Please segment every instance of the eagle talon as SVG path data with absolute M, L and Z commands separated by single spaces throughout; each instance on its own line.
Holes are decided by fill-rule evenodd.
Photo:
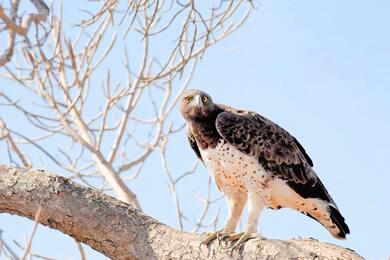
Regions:
M 217 232 L 217 239 L 220 243 L 227 235 L 228 237 L 228 234 L 223 232 L 219 232 L 218 234 Z
M 221 242 L 227 240 L 229 240 L 229 237 L 232 235 L 227 233 L 221 232 L 217 235 L 217 238 L 219 242 L 219 246 L 221 246 Z
M 231 244 L 231 242 L 235 241 L 241 238 L 245 233 L 243 232 L 235 232 L 237 233 L 233 233 L 225 236 L 224 239 L 230 242 L 228 243 Z
M 243 232 L 241 233 L 236 233 L 231 235 L 232 237 L 228 245 L 228 250 L 231 255 L 234 250 L 238 249 L 238 251 L 240 251 L 242 247 L 248 240 L 258 238 L 260 237 L 256 234 L 252 233 L 247 233 Z M 233 241 L 238 240 L 235 242 Z
M 218 246 L 221 246 L 221 242 L 226 235 L 222 235 L 222 236 L 218 234 L 217 238 L 218 242 Z
M 206 237 L 205 238 L 201 240 L 199 247 L 200 248 L 202 244 L 207 246 L 214 240 L 219 237 L 222 232 L 223 234 L 223 230 L 218 230 L 220 231 L 210 232 L 206 232 L 201 235 Z

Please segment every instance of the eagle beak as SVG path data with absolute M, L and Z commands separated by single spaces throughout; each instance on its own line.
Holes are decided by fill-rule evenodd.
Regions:
M 201 107 L 202 104 L 201 99 L 199 95 L 195 95 L 192 102 L 191 102 L 193 106 Z

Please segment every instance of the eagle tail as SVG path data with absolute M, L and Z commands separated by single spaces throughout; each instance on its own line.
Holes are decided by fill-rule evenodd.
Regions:
M 339 230 L 339 232 L 334 236 L 337 238 L 341 239 L 345 239 L 347 234 L 351 233 L 350 232 L 348 225 L 345 223 L 345 219 L 344 218 L 339 211 L 339 210 L 331 205 L 329 205 L 330 217 L 332 221 L 336 226 Z
M 286 182 L 276 178 L 272 183 L 270 188 L 271 192 L 270 200 L 268 202 L 270 208 L 275 209 L 283 208 L 285 207 L 294 209 L 314 219 L 322 225 L 337 239 L 345 239 L 346 235 L 350 233 L 349 227 L 347 225 L 344 218 L 339 211 L 336 205 L 319 180 L 318 181 L 315 186 L 296 184 L 292 185 L 292 182 Z
M 349 227 L 346 223 L 344 218 L 336 207 L 324 201 L 320 201 L 312 204 L 316 205 L 310 209 L 305 209 L 300 212 L 312 218 L 317 221 L 322 225 L 337 239 L 346 239 L 346 235 L 350 233 Z

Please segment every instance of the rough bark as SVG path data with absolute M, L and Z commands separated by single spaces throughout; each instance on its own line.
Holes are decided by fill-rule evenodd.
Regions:
M 208 248 L 203 246 L 199 248 L 200 235 L 180 232 L 140 212 L 129 205 L 90 188 L 84 187 L 65 178 L 41 171 L 37 171 L 25 168 L 15 168 L 0 165 L 0 211 L 33 219 L 39 207 L 41 207 L 40 216 L 38 222 L 42 224 L 58 230 L 88 245 L 96 250 L 113 259 L 202 259 L 206 258 L 221 259 L 331 259 L 363 259 L 351 250 L 310 239 L 298 240 L 273 240 L 249 241 L 240 252 L 234 251 L 232 255 L 228 254 L 225 247 L 215 242 Z

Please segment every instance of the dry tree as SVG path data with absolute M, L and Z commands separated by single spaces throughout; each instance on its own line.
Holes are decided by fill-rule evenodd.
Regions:
M 189 171 L 179 175 L 171 173 L 166 147 L 172 135 L 183 130 L 183 124 L 174 121 L 172 114 L 183 90 L 189 86 L 199 60 L 203 58 L 209 47 L 217 43 L 240 27 L 247 19 L 253 7 L 251 1 L 239 0 L 202 1 L 184 0 L 81 1 L 75 7 L 73 1 L 46 3 L 42 0 L 12 0 L 0 4 L 0 42 L 7 44 L 0 46 L 0 74 L 1 78 L 0 95 L 0 146 L 7 149 L 8 159 L 3 158 L 1 162 L 13 165 L 37 168 L 48 168 L 90 186 L 112 194 L 121 200 L 141 209 L 137 196 L 129 187 L 130 183 L 143 173 L 144 166 L 153 153 L 160 153 L 161 173 L 165 175 L 174 202 L 178 228 L 183 231 L 183 221 L 187 219 L 180 206 L 176 185 L 196 171 L 197 163 Z M 205 205 L 193 223 L 193 231 L 199 231 L 203 226 L 211 204 L 217 200 L 210 197 L 210 178 L 206 195 L 198 195 Z M 210 224 L 215 225 L 218 211 Z

